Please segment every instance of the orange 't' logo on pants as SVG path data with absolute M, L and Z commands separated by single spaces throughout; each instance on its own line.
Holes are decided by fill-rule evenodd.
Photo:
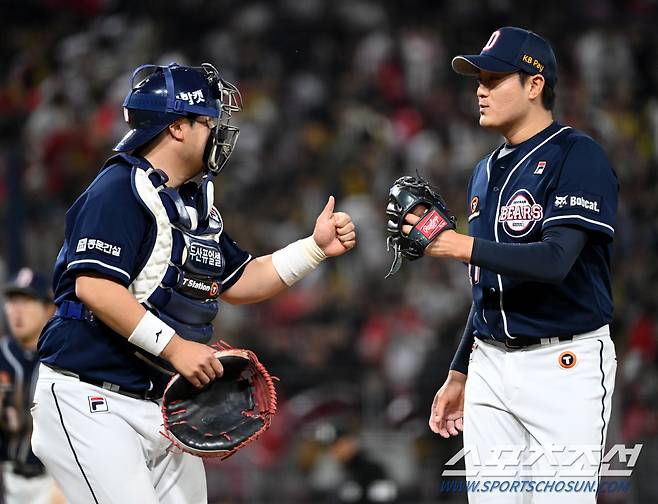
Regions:
M 576 364 L 577 359 L 574 353 L 569 351 L 564 351 L 566 352 L 561 353 L 558 359 L 559 364 L 562 368 L 567 369 L 573 368 Z

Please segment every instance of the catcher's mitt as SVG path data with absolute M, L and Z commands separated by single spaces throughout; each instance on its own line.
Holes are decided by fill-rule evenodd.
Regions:
M 393 263 L 386 278 L 397 272 L 400 268 L 403 258 L 409 260 L 415 260 L 423 257 L 425 248 L 442 232 L 456 227 L 456 219 L 450 213 L 442 197 L 434 190 L 430 186 L 428 182 L 419 176 L 405 176 L 396 180 L 389 192 L 388 204 L 386 209 L 387 219 L 387 250 L 393 247 L 394 255 Z M 403 234 L 402 229 L 406 215 L 412 212 L 419 204 L 427 208 L 424 214 L 408 235 Z
M 248 350 L 231 348 L 225 344 L 215 346 L 219 349 L 215 354 L 223 366 L 223 375 L 212 381 L 202 389 L 195 388 L 188 380 L 178 374 L 171 379 L 165 390 L 162 402 L 162 410 L 164 421 L 164 435 L 183 451 L 202 457 L 216 457 L 224 459 L 230 456 L 250 442 L 255 440 L 270 426 L 272 417 L 276 411 L 276 393 L 272 378 L 253 352 Z

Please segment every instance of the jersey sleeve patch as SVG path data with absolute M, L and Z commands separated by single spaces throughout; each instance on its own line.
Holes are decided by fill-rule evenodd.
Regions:
M 149 229 L 149 218 L 133 194 L 130 185 L 130 171 L 119 167 L 113 167 L 100 177 L 79 200 L 67 215 L 67 241 L 68 245 L 66 257 L 67 271 L 79 271 L 90 270 L 128 285 L 137 262 L 140 250 Z
M 593 215 L 601 215 L 601 208 L 602 198 L 601 196 L 581 191 L 574 191 L 570 193 L 555 193 L 552 201 L 549 201 L 549 206 L 552 206 L 556 212 L 575 210 L 584 211 Z
M 554 225 L 573 225 L 594 233 L 602 234 L 610 239 L 614 237 L 618 197 L 618 184 L 616 175 L 601 147 L 590 138 L 583 136 L 576 138 L 567 155 L 553 190 L 549 192 L 545 203 L 546 209 L 542 227 L 545 228 Z

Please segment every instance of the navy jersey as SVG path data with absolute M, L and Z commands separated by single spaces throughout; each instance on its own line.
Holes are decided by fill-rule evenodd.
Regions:
M 84 273 L 93 273 L 113 280 L 127 287 L 135 280 L 152 253 L 158 230 L 155 218 L 138 200 L 132 188 L 131 166 L 119 160 L 103 169 L 92 183 L 67 212 L 64 243 L 57 258 L 54 270 L 55 304 L 60 305 L 64 301 L 78 301 L 75 292 L 75 276 Z M 85 378 L 113 383 L 133 392 L 153 389 L 153 382 L 162 383 L 161 373 L 135 355 L 135 347 L 100 321 L 75 320 L 56 316 L 47 324 L 40 337 L 38 347 L 41 361 L 76 373 Z M 219 238 L 219 246 L 221 254 L 220 292 L 230 288 L 241 276 L 251 256 L 237 245 L 226 232 L 222 232 Z
M 44 470 L 42 464 L 32 451 L 30 441 L 32 426 L 31 418 L 29 411 L 34 395 L 34 389 L 38 375 L 38 367 L 39 359 L 36 351 L 25 350 L 17 343 L 13 337 L 7 336 L 0 339 L 0 369 L 2 402 L 0 409 L 3 413 L 3 426 L 6 415 L 6 408 L 11 406 L 15 409 L 18 421 L 18 431 L 11 431 L 3 429 L 2 436 L 1 456 L 3 460 L 13 461 L 16 468 L 23 474 L 41 474 Z
M 502 146 L 477 164 L 469 184 L 468 196 L 470 205 L 469 232 L 471 236 L 502 243 L 525 243 L 541 241 L 542 231 L 550 226 L 574 226 L 588 232 L 588 241 L 565 279 L 558 285 L 536 282 L 499 274 L 474 266 L 469 266 L 475 311 L 473 321 L 475 335 L 481 338 L 503 339 L 516 336 L 547 337 L 579 334 L 593 330 L 610 322 L 613 310 L 610 280 L 610 266 L 618 197 L 618 184 L 616 175 L 601 147 L 592 138 L 577 130 L 554 123 L 543 131 L 519 145 L 509 153 L 499 156 Z

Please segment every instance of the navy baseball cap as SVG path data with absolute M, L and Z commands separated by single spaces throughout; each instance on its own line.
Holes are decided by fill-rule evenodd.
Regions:
M 515 72 L 522 70 L 532 75 L 541 74 L 544 78 L 548 86 L 553 88 L 557 82 L 557 65 L 555 56 L 549 42 L 533 32 L 517 27 L 503 27 L 493 33 L 479 55 L 459 55 L 452 59 L 452 66 L 454 71 L 462 75 L 477 76 L 480 70 L 497 73 Z
M 5 296 L 10 296 L 13 294 L 20 294 L 32 297 L 45 302 L 52 302 L 53 298 L 49 280 L 43 275 L 34 271 L 30 268 L 24 267 L 10 277 L 8 282 L 4 286 L 3 291 Z

